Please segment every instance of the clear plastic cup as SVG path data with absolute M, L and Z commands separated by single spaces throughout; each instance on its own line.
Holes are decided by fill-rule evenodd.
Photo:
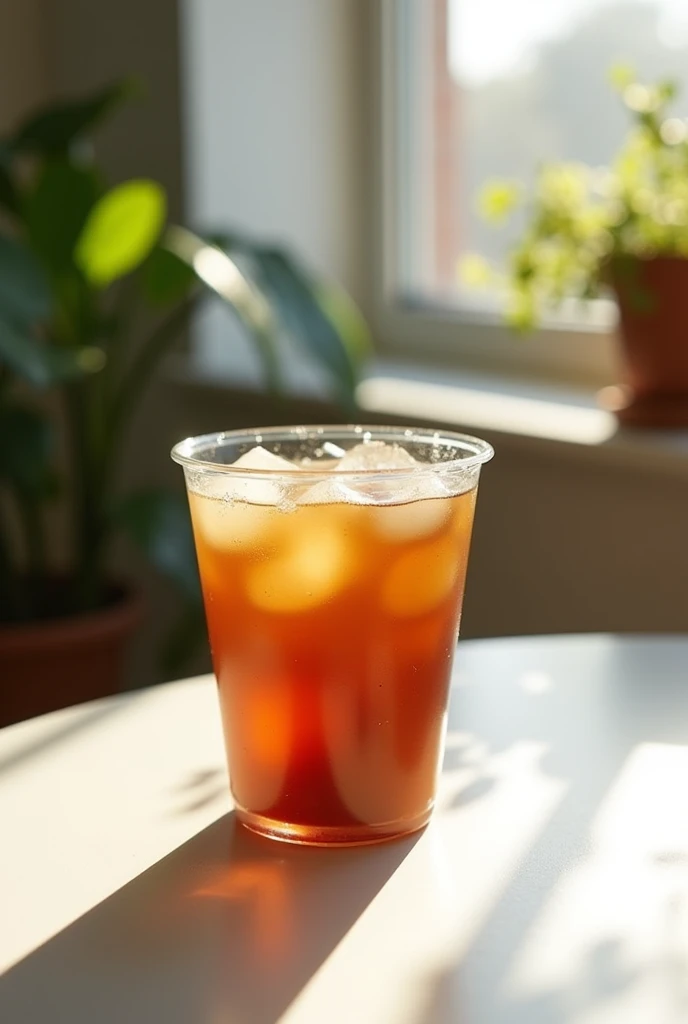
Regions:
M 231 786 L 238 818 L 252 829 L 274 838 L 316 845 L 352 845 L 381 841 L 416 831 L 427 823 L 433 806 L 443 745 L 452 661 L 459 627 L 479 473 L 494 451 L 484 440 L 449 432 L 385 427 L 283 427 L 188 438 L 173 449 L 172 457 L 184 467 L 225 735 Z

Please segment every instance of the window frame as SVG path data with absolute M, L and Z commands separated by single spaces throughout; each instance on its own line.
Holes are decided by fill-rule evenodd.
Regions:
M 398 248 L 403 235 L 399 212 L 403 194 L 403 168 L 399 166 L 400 129 L 402 114 L 400 42 L 405 12 L 414 0 L 377 0 L 373 40 L 376 104 L 374 120 L 375 172 L 374 205 L 375 213 L 374 267 L 371 303 L 372 321 L 381 353 L 386 357 L 473 370 L 496 375 L 593 388 L 618 380 L 618 360 L 613 329 L 608 326 L 578 321 L 544 323 L 536 332 L 518 337 L 500 321 L 500 315 L 468 309 L 450 301 L 437 302 L 405 292 L 400 281 Z

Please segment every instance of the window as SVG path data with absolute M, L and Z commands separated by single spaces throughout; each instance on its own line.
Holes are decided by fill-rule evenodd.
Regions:
M 476 193 L 485 180 L 504 177 L 529 182 L 539 161 L 564 158 L 600 165 L 610 161 L 623 135 L 627 121 L 620 103 L 608 85 L 608 71 L 615 62 L 630 63 L 643 79 L 675 78 L 688 94 L 688 2 L 682 0 L 442 0 L 383 0 L 384 101 L 385 297 L 381 314 L 386 330 L 410 351 L 424 329 L 426 347 L 460 352 L 465 360 L 575 379 L 601 380 L 613 377 L 613 355 L 609 340 L 610 310 L 602 303 L 584 320 L 560 321 L 524 343 L 506 337 L 500 325 L 496 297 L 461 286 L 456 269 L 461 254 L 475 250 L 499 263 L 510 242 L 509 233 L 485 225 L 476 210 Z

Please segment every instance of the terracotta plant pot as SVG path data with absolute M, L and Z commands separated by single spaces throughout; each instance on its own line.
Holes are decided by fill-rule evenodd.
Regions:
M 645 427 L 688 427 L 688 259 L 666 256 L 617 262 L 610 269 L 610 280 L 617 298 L 619 313 L 619 333 L 626 369 L 624 387 L 618 391 L 623 397 L 615 409 L 620 422 Z
M 118 692 L 121 687 L 121 673 L 126 645 L 141 617 L 141 601 L 135 593 L 119 587 L 108 605 L 96 611 L 70 617 L 25 624 L 0 626 L 0 727 L 57 709 Z

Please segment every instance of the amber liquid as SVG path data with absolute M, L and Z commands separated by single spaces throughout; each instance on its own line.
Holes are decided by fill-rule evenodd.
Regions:
M 309 843 L 367 843 L 413 831 L 426 823 L 432 808 L 442 747 L 451 667 L 460 616 L 476 491 L 393 506 L 341 504 L 296 506 L 292 511 L 189 494 L 227 750 L 232 791 L 239 817 L 252 828 L 280 838 Z

